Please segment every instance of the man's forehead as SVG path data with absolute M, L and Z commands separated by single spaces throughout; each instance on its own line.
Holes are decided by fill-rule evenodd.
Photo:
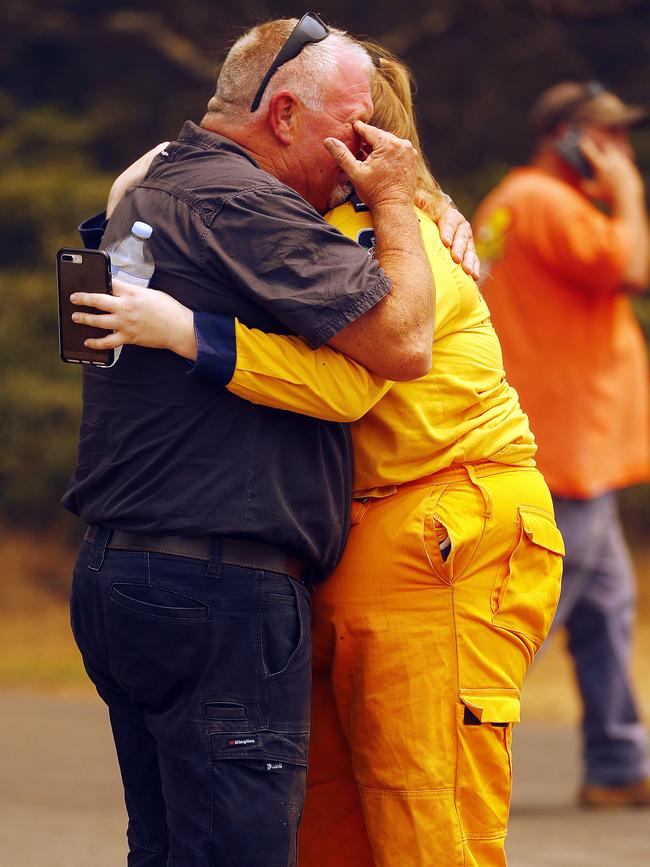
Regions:
M 371 94 L 371 81 L 374 70 L 370 60 L 365 63 L 363 55 L 355 51 L 348 50 L 339 54 L 337 66 L 329 78 L 328 96 L 330 100 L 340 101 L 349 103 L 356 102 L 372 105 Z

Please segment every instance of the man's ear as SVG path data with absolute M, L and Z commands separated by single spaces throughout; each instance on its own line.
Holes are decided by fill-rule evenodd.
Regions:
M 284 146 L 292 143 L 297 131 L 299 115 L 301 106 L 294 94 L 289 91 L 279 91 L 272 96 L 269 103 L 268 118 L 273 134 Z

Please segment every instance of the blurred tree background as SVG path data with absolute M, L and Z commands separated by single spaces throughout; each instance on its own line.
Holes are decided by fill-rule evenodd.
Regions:
M 199 120 L 211 91 L 219 58 L 246 25 L 263 18 L 303 14 L 304 5 L 292 2 L 182 0 L 141 0 L 137 3 L 94 0 L 5 0 L 0 10 L 0 293 L 0 416 L 4 436 L 0 453 L 0 523 L 17 527 L 56 527 L 65 534 L 71 531 L 57 503 L 74 463 L 80 396 L 78 367 L 61 364 L 57 354 L 54 252 L 62 245 L 77 245 L 76 224 L 102 207 L 111 179 L 128 163 L 160 140 L 173 138 L 186 118 Z M 646 0 L 426 0 L 352 5 L 341 0 L 330 0 L 319 7 L 327 21 L 383 42 L 412 64 L 418 83 L 417 103 L 425 148 L 438 177 L 467 215 L 512 163 L 526 160 L 530 148 L 525 120 L 530 103 L 542 89 L 562 79 L 601 80 L 630 102 L 648 102 L 650 43 L 650 3 Z M 650 494 L 645 486 L 627 495 L 628 525 L 639 530 L 650 526 Z M 635 144 L 646 183 L 650 178 L 650 131 L 635 133 Z M 650 335 L 650 304 L 644 298 L 637 304 L 646 333 Z

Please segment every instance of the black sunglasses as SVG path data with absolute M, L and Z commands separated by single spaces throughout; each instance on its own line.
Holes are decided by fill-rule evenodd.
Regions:
M 317 14 L 309 12 L 304 15 L 293 30 L 280 50 L 265 75 L 252 103 L 250 111 L 255 112 L 259 106 L 267 85 L 274 74 L 281 66 L 297 56 L 307 44 L 321 42 L 329 33 L 329 29 Z

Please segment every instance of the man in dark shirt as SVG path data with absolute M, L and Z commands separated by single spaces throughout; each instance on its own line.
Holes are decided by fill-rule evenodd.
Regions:
M 345 427 L 249 404 L 188 373 L 186 363 L 168 352 L 127 347 L 114 369 L 86 368 L 78 466 L 63 502 L 90 524 L 74 575 L 71 622 L 89 674 L 109 708 L 129 812 L 129 864 L 238 867 L 294 865 L 296 834 L 302 808 L 308 737 L 310 651 L 308 579 L 324 576 L 336 563 L 344 546 L 351 485 L 351 450 Z M 342 33 L 325 30 L 314 16 L 306 16 L 292 33 L 294 22 L 272 21 L 243 36 L 230 51 L 201 128 L 190 123 L 153 165 L 144 182 L 115 210 L 104 242 L 124 236 L 136 218 L 154 226 L 151 248 L 156 264 L 155 283 L 194 309 L 238 315 L 251 325 L 270 331 L 291 330 L 315 347 L 328 341 L 379 374 L 393 379 L 417 377 L 429 368 L 432 338 L 434 293 L 413 207 L 416 162 L 410 145 L 360 123 L 371 118 L 371 63 L 364 50 Z M 341 165 L 374 213 L 376 262 L 319 218 L 344 180 Z M 371 153 L 364 163 L 353 158 L 363 139 Z

